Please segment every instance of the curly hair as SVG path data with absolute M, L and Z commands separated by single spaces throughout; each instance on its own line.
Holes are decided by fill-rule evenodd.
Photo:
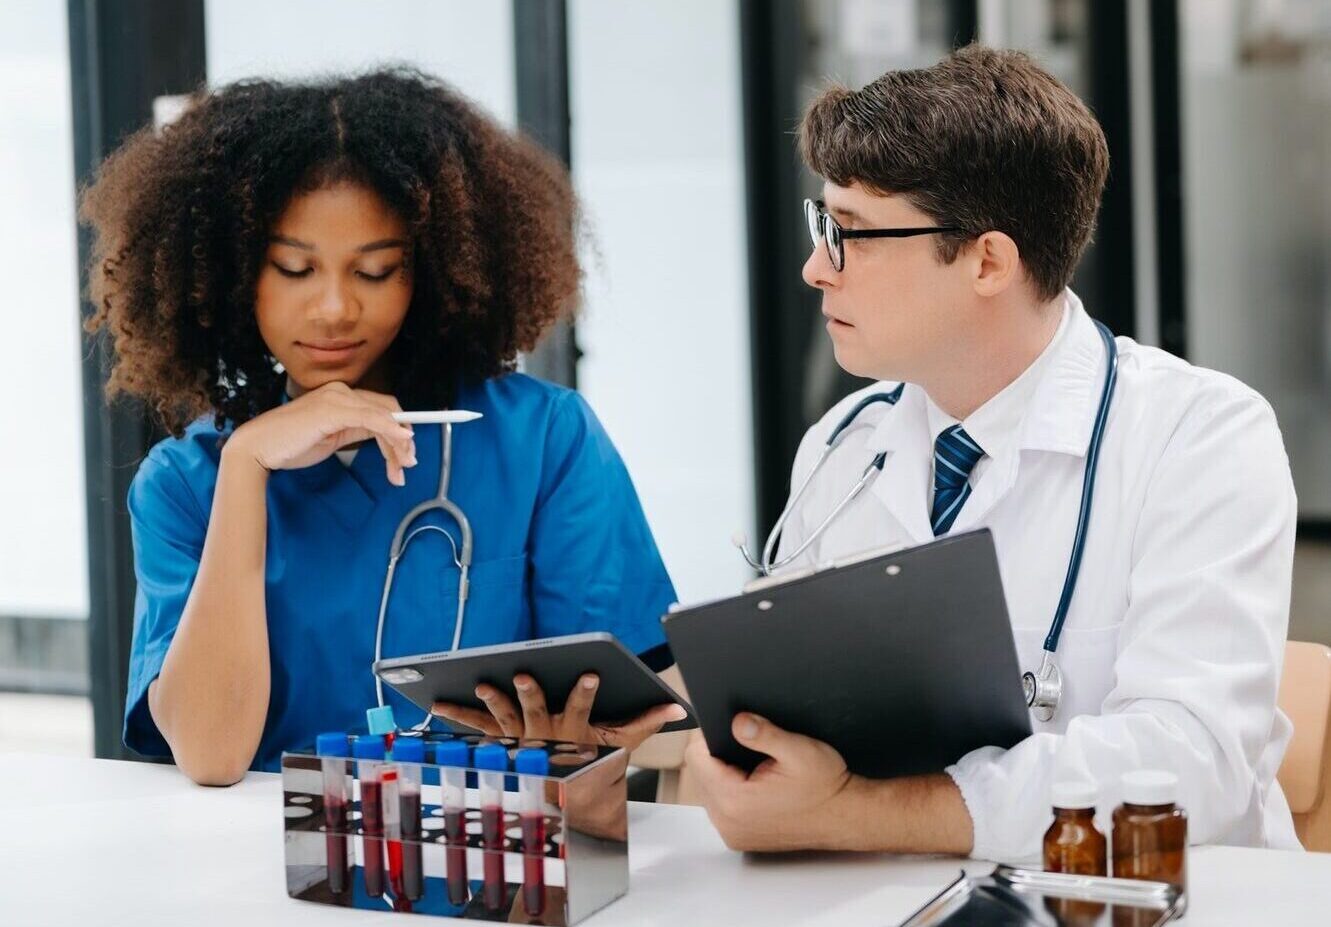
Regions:
M 199 90 L 181 119 L 156 134 L 150 126 L 135 133 L 104 162 L 81 198 L 80 219 L 95 232 L 89 268 L 89 296 L 95 308 L 86 328 L 110 337 L 115 354 L 106 394 L 138 396 L 177 437 L 189 422 L 212 412 L 220 429 L 227 420 L 236 426 L 279 404 L 285 381 L 260 334 L 254 310 L 256 286 L 272 227 L 294 195 L 349 180 L 373 190 L 411 229 L 414 291 L 402 328 L 388 352 L 394 390 L 407 409 L 449 406 L 458 386 L 512 370 L 519 352 L 531 350 L 545 331 L 573 306 L 581 277 L 577 256 L 577 206 L 565 168 L 538 146 L 503 129 L 445 83 L 415 70 L 395 68 L 311 83 L 243 81 L 212 92 Z

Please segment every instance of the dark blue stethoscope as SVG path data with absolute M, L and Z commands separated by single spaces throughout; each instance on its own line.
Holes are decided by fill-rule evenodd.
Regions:
M 1100 451 L 1117 380 L 1118 351 L 1113 335 L 1106 326 L 1097 321 L 1096 326 L 1105 347 L 1107 362 L 1105 376 L 1088 449 L 1077 525 L 1065 579 L 1056 611 L 1044 643 L 1042 659 L 1037 672 L 1024 672 L 1022 683 L 1027 703 L 1040 721 L 1051 721 L 1061 698 L 1063 687 L 1062 676 L 1054 658 L 1079 575 L 1088 527 Z M 901 383 L 893 391 L 872 394 L 859 401 L 833 429 L 812 469 L 783 509 L 764 545 L 761 560 L 754 558 L 741 540 L 736 543 L 749 565 L 766 575 L 790 565 L 808 549 L 834 521 L 882 471 L 887 452 L 880 452 L 868 463 L 855 485 L 794 551 L 775 561 L 773 555 L 789 516 L 844 434 L 867 407 L 880 402 L 894 407 L 905 389 Z

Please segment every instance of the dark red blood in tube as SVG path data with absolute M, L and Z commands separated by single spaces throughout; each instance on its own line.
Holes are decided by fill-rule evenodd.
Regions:
M 364 861 L 364 874 L 366 893 L 372 897 L 382 896 L 384 892 L 384 842 L 381 838 L 384 830 L 381 800 L 381 786 L 379 782 L 363 778 L 360 782 Z
M 444 815 L 446 840 L 446 870 L 450 904 L 461 905 L 468 901 L 468 884 L 466 854 L 466 837 L 462 812 L 446 810 Z
M 506 893 L 503 852 L 503 810 L 498 806 L 486 806 L 481 809 L 483 843 L 485 850 L 483 857 L 483 895 L 486 908 L 491 911 L 498 911 L 504 904 Z
M 418 899 L 423 896 L 422 850 L 420 842 L 421 830 L 421 800 L 419 792 L 400 792 L 401 827 L 402 841 L 400 845 L 402 856 L 400 871 L 402 875 L 402 894 L 409 899 Z
M 541 914 L 545 903 L 544 858 L 546 837 L 544 815 L 537 813 L 523 813 L 521 817 L 521 822 L 524 869 L 523 896 L 526 913 L 533 916 Z
M 326 795 L 324 799 L 328 880 L 329 890 L 338 895 L 346 890 L 348 873 L 347 862 L 347 806 L 340 796 Z

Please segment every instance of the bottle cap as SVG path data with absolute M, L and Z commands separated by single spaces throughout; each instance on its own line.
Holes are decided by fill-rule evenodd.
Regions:
M 514 770 L 518 773 L 544 776 L 549 774 L 550 765 L 548 756 L 544 749 L 537 748 L 523 748 L 518 750 L 514 758 Z
M 353 756 L 358 759 L 375 760 L 383 760 L 385 756 L 385 745 L 382 737 L 375 735 L 359 736 L 352 745 Z
M 476 747 L 474 751 L 474 764 L 476 768 L 489 771 L 508 771 L 508 750 L 500 744 L 483 744 Z
M 435 744 L 435 763 L 442 766 L 465 767 L 471 766 L 470 746 L 464 741 L 458 740 L 449 740 Z
M 377 735 L 390 734 L 396 731 L 396 727 L 392 707 L 388 705 L 384 705 L 367 710 L 366 716 L 369 733 Z
M 393 741 L 392 756 L 395 761 L 415 763 L 423 763 L 425 759 L 425 746 L 422 738 L 400 736 Z
M 1053 807 L 1057 809 L 1072 810 L 1094 810 L 1098 795 L 1098 789 L 1093 782 L 1081 780 L 1058 781 L 1053 785 L 1051 793 Z
M 350 753 L 350 738 L 345 732 L 330 732 L 317 735 L 316 740 L 316 753 L 321 756 L 336 757 L 348 757 Z
M 1171 772 L 1156 770 L 1141 770 L 1125 774 L 1121 779 L 1123 801 L 1130 804 L 1149 806 L 1172 804 L 1177 800 L 1178 777 Z

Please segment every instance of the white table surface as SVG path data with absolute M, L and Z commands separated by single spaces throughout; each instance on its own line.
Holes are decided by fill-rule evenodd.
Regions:
M 227 790 L 195 787 L 172 766 L 3 753 L 0 764 L 0 925 L 172 924 L 209 925 L 371 925 L 448 923 L 431 918 L 390 921 L 383 913 L 334 908 L 288 899 L 285 888 L 280 778 L 256 773 Z M 963 862 L 951 859 L 829 854 L 760 857 L 727 851 L 699 808 L 632 803 L 630 813 L 630 893 L 583 923 L 591 927 L 618 925 L 890 925 L 899 923 L 956 876 Z M 1189 925 L 1331 925 L 1331 855 L 1206 846 L 1189 855 Z

